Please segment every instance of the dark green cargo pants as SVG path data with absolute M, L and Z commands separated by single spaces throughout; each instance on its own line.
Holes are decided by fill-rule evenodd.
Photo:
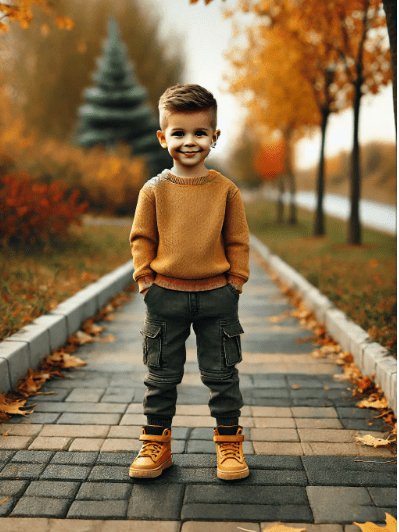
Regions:
M 217 419 L 217 424 L 229 425 L 237 424 L 243 402 L 239 386 L 238 372 L 235 366 L 242 360 L 240 334 L 244 332 L 238 320 L 238 304 L 239 294 L 230 284 L 217 289 L 199 292 L 186 292 L 167 289 L 153 284 L 145 295 L 146 311 L 145 321 L 142 329 L 144 362 L 149 370 L 144 382 L 147 387 L 143 402 L 145 414 L 150 425 L 170 425 L 176 410 L 177 386 L 182 380 L 186 358 L 185 343 L 190 333 L 191 323 L 196 336 L 198 364 L 202 382 L 210 389 L 209 407 L 211 415 Z

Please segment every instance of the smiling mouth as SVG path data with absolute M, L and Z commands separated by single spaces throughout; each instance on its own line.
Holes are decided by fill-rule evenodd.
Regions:
M 187 155 L 188 154 L 193 154 L 200 153 L 200 151 L 182 152 L 184 151 L 180 152 Z

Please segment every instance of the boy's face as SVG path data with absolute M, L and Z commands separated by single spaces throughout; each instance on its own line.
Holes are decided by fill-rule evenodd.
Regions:
M 176 165 L 188 168 L 192 171 L 196 168 L 200 168 L 204 165 L 204 161 L 210 151 L 210 146 L 213 141 L 216 141 L 220 133 L 219 129 L 215 132 L 210 123 L 210 115 L 208 110 L 203 111 L 170 113 L 168 118 L 167 127 L 162 131 L 158 131 L 157 136 L 162 146 L 167 149 L 174 160 Z

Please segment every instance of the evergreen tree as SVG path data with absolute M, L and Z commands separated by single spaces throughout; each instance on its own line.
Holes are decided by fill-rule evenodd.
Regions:
M 103 54 L 96 60 L 98 68 L 92 76 L 97 85 L 85 89 L 84 96 L 86 103 L 79 108 L 78 113 L 80 118 L 76 138 L 78 144 L 89 147 L 100 144 L 110 148 L 121 142 L 131 144 L 132 154 L 145 157 L 150 168 L 152 174 L 159 172 L 170 165 L 170 156 L 160 146 L 155 132 L 160 128 L 147 101 L 147 92 L 137 81 L 132 63 L 128 59 L 126 47 L 121 40 L 119 26 L 115 19 L 111 18 L 108 21 L 108 35 L 103 44 Z

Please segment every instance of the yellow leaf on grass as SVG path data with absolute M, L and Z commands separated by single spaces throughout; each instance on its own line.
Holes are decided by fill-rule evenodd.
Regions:
M 385 513 L 386 519 L 386 527 L 381 527 L 371 522 L 361 523 L 354 522 L 354 524 L 360 527 L 363 532 L 396 532 L 397 528 L 397 521 L 394 517 L 389 514 Z
M 369 434 L 366 435 L 362 437 L 358 436 L 356 436 L 356 441 L 358 441 L 368 446 L 373 446 L 374 448 L 381 447 L 385 446 L 390 444 L 390 441 L 385 439 L 379 438 L 377 438 Z

